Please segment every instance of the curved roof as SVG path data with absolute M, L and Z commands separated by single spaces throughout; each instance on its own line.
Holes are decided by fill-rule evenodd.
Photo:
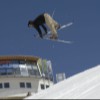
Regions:
M 0 61 L 3 60 L 25 60 L 36 61 L 40 58 L 39 57 L 31 56 L 0 56 Z

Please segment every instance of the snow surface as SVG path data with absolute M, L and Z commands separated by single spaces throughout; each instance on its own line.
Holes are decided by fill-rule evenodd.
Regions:
M 100 99 L 100 65 L 97 66 L 92 68 L 80 73 L 69 78 L 63 81 L 56 84 L 50 88 L 49 88 L 46 90 L 40 92 L 29 97 L 25 98 L 26 99 Z

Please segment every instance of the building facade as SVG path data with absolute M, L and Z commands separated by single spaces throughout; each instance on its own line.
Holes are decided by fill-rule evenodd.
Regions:
M 51 62 L 40 58 L 39 57 L 27 56 L 2 56 L 4 57 L 0 57 L 0 98 L 10 97 L 19 96 L 24 96 L 28 94 L 26 93 L 36 93 L 49 87 L 53 85 L 54 84 L 53 81 L 53 74 Z

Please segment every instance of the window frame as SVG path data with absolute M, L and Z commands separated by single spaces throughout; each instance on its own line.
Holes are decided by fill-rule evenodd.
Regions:
M 25 82 L 21 82 L 19 83 L 20 87 L 21 88 L 25 88 Z
M 26 88 L 32 88 L 32 86 L 30 82 L 26 82 Z
M 41 90 L 44 90 L 45 89 L 45 85 L 44 84 L 40 84 L 41 88 Z
M 10 86 L 9 82 L 5 82 L 4 84 L 4 88 L 10 88 Z

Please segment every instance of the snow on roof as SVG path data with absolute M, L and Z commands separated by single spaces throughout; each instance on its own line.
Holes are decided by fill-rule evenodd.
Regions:
M 91 68 L 85 71 L 71 77 L 63 81 L 56 84 L 50 88 L 49 88 L 46 90 L 40 92 L 34 95 L 30 96 L 24 99 L 100 99 L 100 65 L 97 66 L 92 68 Z

